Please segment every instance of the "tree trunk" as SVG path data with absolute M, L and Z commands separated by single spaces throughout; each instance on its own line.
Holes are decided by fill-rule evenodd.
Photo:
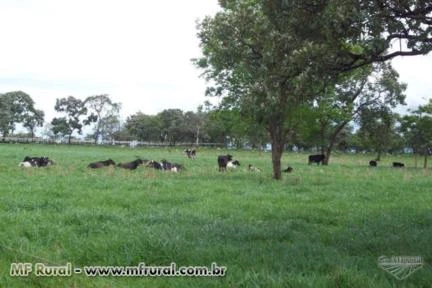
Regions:
M 337 137 L 342 130 L 348 123 L 347 120 L 339 125 L 331 136 L 329 140 L 329 143 L 326 150 L 326 153 L 322 153 L 325 154 L 325 158 L 322 163 L 324 165 L 328 165 L 330 158 L 332 150 L 336 141 Z
M 375 160 L 378 161 L 380 161 L 381 155 L 381 150 L 379 150 L 377 156 Z
M 71 144 L 71 139 L 72 135 L 71 137 L 72 134 L 73 133 L 69 134 L 68 139 L 68 144 Z
M 428 160 L 428 156 L 429 155 L 425 154 L 424 159 L 424 163 L 423 168 L 426 169 L 427 169 Z
M 334 145 L 329 145 L 325 151 L 325 153 L 323 153 L 325 156 L 324 160 L 322 161 L 322 165 L 328 165 L 329 163 L 330 155 L 331 157 L 332 147 Z
M 418 153 L 414 152 L 414 158 L 415 164 L 415 168 L 417 168 L 418 164 L 418 159 L 417 154 Z
M 281 159 L 283 152 L 284 141 L 283 140 L 283 133 L 281 127 L 275 126 L 271 127 L 270 128 L 270 133 L 272 148 L 272 156 L 273 174 L 273 178 L 277 180 L 281 180 Z

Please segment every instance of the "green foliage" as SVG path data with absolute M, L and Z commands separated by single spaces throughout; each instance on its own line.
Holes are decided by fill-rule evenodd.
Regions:
M 432 154 L 432 100 L 429 100 L 429 103 L 419 106 L 417 110 L 413 111 L 411 115 L 404 116 L 401 120 L 401 130 L 406 140 L 408 145 L 413 148 L 414 152 L 420 154 L 425 155 L 425 164 L 427 159 L 426 157 Z
M 21 91 L 13 91 L 0 95 L 0 130 L 3 134 L 3 136 L 7 136 L 9 133 L 13 133 L 15 129 L 15 125 L 19 123 L 23 123 L 24 127 L 28 128 L 32 135 L 36 126 L 43 126 L 44 115 L 43 111 L 37 110 L 34 107 L 34 102 L 32 98 L 27 94 Z
M 87 97 L 84 101 L 84 105 L 87 107 L 89 112 L 91 113 L 86 120 L 85 124 L 89 124 L 95 122 L 93 138 L 94 138 L 95 144 L 98 140 L 102 140 L 105 138 L 113 135 L 118 129 L 120 121 L 119 119 L 120 115 L 119 116 L 121 104 L 112 102 L 112 101 L 107 94 L 101 94 Z
M 88 111 L 83 101 L 72 96 L 67 97 L 69 98 L 64 98 L 56 99 L 55 110 L 66 115 L 63 117 L 56 117 L 51 121 L 53 134 L 57 135 L 68 136 L 68 142 L 70 142 L 72 135 L 75 130 L 80 134 L 83 126 L 82 122 L 81 117 L 86 115 Z M 89 124 L 88 120 L 86 124 Z

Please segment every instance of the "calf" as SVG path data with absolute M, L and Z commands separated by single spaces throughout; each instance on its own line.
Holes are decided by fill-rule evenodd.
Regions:
M 142 164 L 144 162 L 140 159 L 138 159 L 131 162 L 125 163 L 120 163 L 116 166 L 118 167 L 131 170 L 135 170 L 138 166 Z
M 370 161 L 369 162 L 369 166 L 372 167 L 377 167 L 377 161 L 376 160 L 372 160 Z
M 401 168 L 405 167 L 404 163 L 398 162 L 394 162 L 393 161 L 392 166 L 396 168 Z
M 232 155 L 226 154 L 228 155 L 219 155 L 217 160 L 220 173 L 222 171 L 226 171 L 227 165 L 229 161 L 232 161 Z
M 308 163 L 309 165 L 313 163 L 317 163 L 318 166 L 321 162 L 322 165 L 325 158 L 325 155 L 323 154 L 317 154 L 315 155 L 309 155 L 308 160 L 309 160 Z
M 86 167 L 94 169 L 99 168 L 100 168 L 108 166 L 115 166 L 115 162 L 111 159 L 108 159 L 108 160 L 96 162 L 91 163 Z

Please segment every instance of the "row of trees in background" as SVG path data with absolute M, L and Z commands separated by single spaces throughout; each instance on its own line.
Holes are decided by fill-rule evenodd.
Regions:
M 326 91 L 323 95 L 296 112 L 289 138 L 284 144 L 284 149 L 303 151 L 316 151 L 325 154 L 327 164 L 334 149 L 341 151 L 368 151 L 377 153 L 376 159 L 380 160 L 382 153 L 410 151 L 416 155 L 424 155 L 424 168 L 427 164 L 427 156 L 432 152 L 432 99 L 409 114 L 401 116 L 393 112 L 393 107 L 404 103 L 406 85 L 397 82 L 397 74 L 391 67 L 383 65 L 373 77 L 366 77 L 367 73 L 358 75 L 358 82 L 348 82 L 331 91 Z M 272 140 L 264 125 L 256 122 L 236 108 L 226 109 L 206 103 L 195 111 L 183 111 L 179 109 L 166 109 L 155 115 L 149 115 L 139 112 L 128 117 L 123 124 L 119 121 L 121 104 L 113 102 L 106 93 L 81 100 L 71 96 L 56 100 L 55 109 L 61 116 L 53 118 L 44 134 L 54 139 L 64 139 L 68 142 L 77 134 L 81 134 L 84 125 L 93 125 L 93 130 L 85 137 L 97 143 L 103 140 L 109 142 L 113 140 L 154 142 L 172 145 L 179 143 L 187 143 L 198 146 L 202 143 L 223 143 L 226 147 L 263 149 Z M 28 94 L 19 91 L 0 94 L 0 128 L 4 137 L 13 134 L 18 123 L 29 131 L 27 136 L 34 137 L 35 128 L 44 124 L 44 112 L 34 108 L 34 102 Z

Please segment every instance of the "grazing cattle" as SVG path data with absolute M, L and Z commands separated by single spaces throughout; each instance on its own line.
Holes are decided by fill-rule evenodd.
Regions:
M 20 166 L 26 167 L 30 167 L 26 164 L 21 165 L 21 163 L 25 162 L 30 163 L 31 167 L 44 167 L 49 166 L 54 164 L 54 162 L 47 157 L 32 157 L 26 156 L 22 162 L 21 161 Z
M 369 162 L 369 166 L 372 167 L 377 167 L 377 161 L 376 160 L 372 160 L 370 161 Z
M 120 163 L 116 166 L 118 167 L 126 169 L 133 170 L 137 168 L 137 167 L 143 163 L 144 162 L 140 159 L 137 159 L 131 162 L 125 163 Z
M 96 162 L 91 163 L 86 167 L 95 169 L 97 168 L 100 168 L 112 165 L 115 166 L 115 162 L 111 159 L 108 159 L 108 160 Z
M 258 168 L 252 165 L 253 164 L 248 164 L 248 171 L 255 172 L 261 172 L 261 169 Z
M 293 171 L 293 167 L 289 166 L 285 169 L 281 171 L 287 173 L 291 173 Z
M 398 162 L 394 162 L 393 161 L 392 166 L 396 168 L 401 168 L 405 167 L 404 163 Z
M 222 171 L 226 171 L 227 165 L 229 161 L 232 161 L 232 155 L 226 154 L 228 155 L 219 155 L 217 160 L 220 172 Z
M 325 155 L 323 154 L 317 154 L 315 155 L 309 155 L 308 160 L 309 160 L 308 163 L 309 165 L 313 163 L 317 163 L 318 166 L 321 162 L 322 165 L 325 158 Z
M 194 149 L 185 149 L 184 152 L 186 157 L 190 159 L 196 159 L 196 150 Z
M 229 160 L 226 167 L 229 168 L 238 168 L 236 167 L 240 166 L 240 164 L 238 160 L 231 160 L 230 162 Z

